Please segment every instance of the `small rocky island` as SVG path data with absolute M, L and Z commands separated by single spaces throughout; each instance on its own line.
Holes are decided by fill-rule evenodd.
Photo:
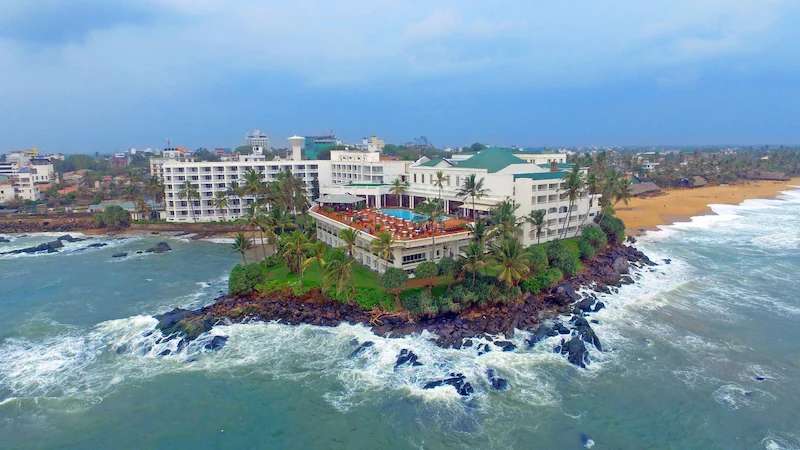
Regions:
M 356 305 L 323 299 L 313 296 L 266 296 L 256 293 L 222 296 L 206 307 L 195 310 L 176 309 L 158 316 L 158 328 L 165 337 L 179 339 L 179 349 L 220 323 L 235 323 L 254 320 L 278 322 L 288 324 L 310 324 L 320 326 L 335 326 L 341 323 L 362 324 L 369 326 L 375 334 L 388 337 L 402 336 L 427 330 L 437 336 L 436 345 L 452 348 L 466 348 L 474 346 L 473 338 L 482 337 L 490 341 L 493 345 L 478 345 L 478 354 L 494 351 L 513 351 L 517 348 L 512 342 L 496 338 L 500 336 L 512 337 L 516 330 L 529 331 L 531 336 L 526 342 L 529 347 L 548 337 L 563 335 L 560 343 L 553 350 L 566 356 L 570 363 L 583 368 L 589 363 L 587 345 L 603 350 L 601 342 L 592 329 L 590 315 L 607 306 L 597 299 L 595 292 L 612 292 L 622 285 L 634 282 L 629 272 L 631 268 L 657 265 L 632 245 L 611 245 L 585 263 L 583 271 L 536 295 L 525 293 L 519 301 L 424 317 L 415 317 L 409 314 L 366 310 Z M 462 374 L 451 374 L 446 378 L 432 382 L 431 387 L 439 384 L 451 384 L 463 395 L 467 395 L 472 387 L 465 387 Z M 396 366 L 420 364 L 412 350 L 405 349 L 398 355 Z M 373 344 L 369 341 L 355 344 L 354 356 Z M 503 389 L 505 380 L 500 379 L 491 383 Z M 569 321 L 561 321 L 559 315 L 571 314 Z M 589 288 L 590 292 L 582 295 L 576 293 L 583 288 Z

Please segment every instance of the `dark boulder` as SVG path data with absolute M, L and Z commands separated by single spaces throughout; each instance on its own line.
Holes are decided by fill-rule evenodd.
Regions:
M 108 245 L 107 243 L 102 243 L 102 242 L 100 243 L 93 243 L 88 245 L 87 248 L 99 248 L 104 247 Z
M 494 344 L 495 345 L 501 348 L 503 352 L 508 352 L 512 351 L 516 349 L 516 345 L 509 341 L 495 341 Z
M 587 297 L 577 303 L 576 306 L 578 309 L 584 312 L 591 312 L 592 310 L 592 306 L 595 302 L 595 298 L 589 297 Z
M 35 246 L 9 251 L 1 254 L 29 254 L 45 252 L 48 253 L 55 253 L 59 249 L 63 247 L 63 243 L 59 240 L 43 243 Z
M 487 344 L 479 344 L 476 348 L 478 356 L 491 352 L 491 347 Z
M 621 274 L 627 274 L 629 270 L 629 264 L 628 259 L 624 256 L 619 256 L 614 259 L 612 264 L 612 268 L 616 273 Z
M 574 316 L 570 321 L 573 325 L 579 337 L 585 342 L 593 344 L 598 350 L 602 351 L 602 346 L 599 339 L 591 327 L 586 319 L 582 317 Z
M 493 368 L 487 368 L 487 378 L 489 382 L 493 389 L 498 390 L 506 390 L 510 388 L 508 381 L 505 379 L 497 376 Z
M 357 348 L 350 353 L 349 357 L 353 358 L 354 357 L 359 355 L 365 351 L 367 349 L 375 345 L 373 341 L 366 341 L 362 343 L 357 347 Z
M 71 243 L 74 242 L 78 242 L 86 240 L 87 239 L 72 237 L 71 235 L 67 234 L 68 235 L 63 235 L 58 237 L 57 240 L 59 241 L 63 241 Z
M 215 351 L 221 349 L 226 343 L 229 337 L 225 336 L 216 335 L 208 342 L 202 347 L 205 349 Z
M 560 298 L 566 303 L 576 302 L 580 297 L 575 291 L 571 283 L 566 282 L 558 285 L 555 289 L 555 295 Z
M 574 336 L 570 340 L 566 342 L 562 339 L 561 344 L 555 347 L 554 351 L 563 355 L 567 355 L 568 362 L 584 369 L 589 362 L 589 357 L 588 352 L 584 343 L 578 336 Z
M 116 253 L 112 255 L 112 258 L 119 258 L 126 257 L 128 254 L 125 252 L 119 252 L 121 253 Z
M 418 356 L 410 350 L 406 349 L 401 349 L 396 360 L 395 369 L 403 365 L 417 366 L 421 366 L 423 364 L 417 361 Z
M 598 301 L 594 306 L 593 311 L 596 312 L 600 311 L 601 310 L 607 306 L 601 301 Z
M 7 237 L 0 236 L 0 243 L 9 243 L 11 242 L 10 239 L 6 238 Z
M 472 347 L 473 343 L 474 342 L 470 339 L 466 339 L 467 340 L 464 340 L 462 345 L 465 349 L 466 348 Z
M 172 350 L 166 349 L 157 354 L 159 355 L 157 356 L 166 356 L 170 354 Z
M 423 387 L 423 389 L 432 389 L 441 386 L 448 385 L 453 386 L 459 395 L 464 396 L 468 396 L 472 394 L 474 390 L 470 383 L 465 381 L 465 376 L 460 373 L 452 373 L 451 371 L 447 378 L 427 382 Z
M 668 265 L 672 263 L 670 262 L 673 261 L 669 258 L 664 258 L 663 261 L 663 263 Z
M 531 337 L 526 340 L 529 348 L 533 346 L 540 341 L 548 337 L 558 336 L 559 330 L 555 327 L 558 325 L 551 325 L 547 323 L 542 323 L 536 330 Z M 562 327 L 564 326 L 559 322 L 555 322 Z M 570 330 L 566 329 L 567 333 L 568 334 Z
M 555 331 L 559 334 L 570 334 L 570 331 L 562 322 L 559 321 L 555 322 L 553 327 Z
M 165 242 L 160 242 L 156 244 L 156 245 L 145 250 L 145 252 L 150 253 L 162 253 L 167 252 L 172 250 L 170 246 Z

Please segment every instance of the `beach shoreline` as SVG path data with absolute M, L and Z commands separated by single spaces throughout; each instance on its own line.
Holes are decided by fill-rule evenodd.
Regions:
M 667 225 L 687 220 L 695 216 L 714 214 L 710 206 L 714 204 L 730 204 L 737 205 L 749 199 L 768 199 L 777 197 L 781 192 L 790 189 L 794 186 L 800 186 L 800 178 L 795 177 L 787 181 L 751 181 L 742 183 L 694 188 L 670 189 L 656 196 L 630 198 L 629 205 L 618 204 L 615 210 L 617 216 L 624 221 L 626 228 L 626 234 L 630 236 L 638 236 L 648 231 L 657 230 L 660 225 Z

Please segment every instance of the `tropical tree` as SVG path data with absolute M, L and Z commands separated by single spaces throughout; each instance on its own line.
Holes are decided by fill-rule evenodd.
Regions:
M 381 283 L 384 288 L 395 296 L 395 302 L 398 310 L 399 308 L 400 310 L 401 304 L 399 295 L 408 278 L 408 275 L 405 270 L 393 267 L 388 267 L 381 276 Z
M 338 234 L 339 238 L 343 241 L 345 246 L 347 250 L 347 255 L 352 258 L 353 256 L 353 250 L 355 246 L 358 234 L 356 230 L 349 228 L 345 228 L 340 230 Z
M 472 274 L 472 285 L 474 286 L 479 272 L 487 266 L 487 263 L 483 245 L 476 242 L 471 242 L 463 251 L 461 256 L 462 262 L 461 266 L 463 271 Z
M 307 247 L 309 250 L 310 256 L 306 258 L 303 263 L 304 269 L 316 262 L 319 265 L 320 269 L 324 269 L 327 262 L 326 259 L 327 247 L 324 243 L 320 241 L 315 241 L 317 242 L 309 243 Z
M 217 191 L 212 201 L 214 208 L 220 211 L 223 217 L 223 220 L 225 220 L 227 213 L 227 209 L 229 205 L 229 201 L 227 193 L 222 191 Z
M 371 248 L 374 253 L 385 261 L 392 262 L 393 258 L 393 254 L 392 247 L 395 242 L 392 234 L 386 231 L 384 231 L 377 234 L 376 239 L 372 241 Z
M 252 168 L 248 168 L 244 174 L 243 179 L 244 183 L 242 187 L 245 194 L 254 197 L 257 202 L 264 192 L 264 183 L 263 185 L 261 174 L 256 171 Z
M 435 174 L 434 185 L 438 190 L 438 198 L 441 202 L 442 198 L 442 193 L 445 181 L 447 180 L 447 178 L 442 171 L 437 171 Z
M 569 204 L 567 214 L 567 219 L 562 229 L 562 238 L 566 237 L 567 230 L 571 220 L 571 215 L 572 209 L 577 199 L 581 194 L 584 188 L 585 181 L 582 173 L 578 165 L 575 164 L 571 172 L 567 175 L 565 180 L 567 195 L 569 199 Z
M 621 201 L 626 205 L 628 205 L 631 195 L 631 190 L 632 184 L 631 180 L 623 177 L 618 177 L 617 181 L 614 188 L 613 193 L 614 206 Z
M 402 208 L 402 195 L 408 190 L 409 184 L 408 182 L 400 178 L 396 178 L 392 183 L 389 192 L 394 195 L 395 195 L 398 201 L 398 203 Z
M 497 279 L 510 287 L 516 285 L 529 274 L 530 269 L 528 263 L 529 261 L 524 249 L 517 239 L 510 237 L 506 237 L 493 247 L 491 253 L 492 261 L 499 269 Z
M 467 228 L 472 234 L 472 241 L 480 245 L 481 248 L 484 248 L 486 240 L 490 236 L 490 231 L 486 221 L 478 217 L 473 223 L 467 224 Z
M 459 190 L 456 195 L 465 200 L 470 197 L 472 201 L 472 218 L 475 219 L 475 207 L 476 199 L 480 199 L 488 193 L 488 189 L 483 187 L 483 183 L 484 179 L 477 180 L 475 174 L 470 174 L 466 179 L 463 186 Z
M 519 209 L 519 205 L 514 201 L 510 199 L 506 199 L 495 206 L 491 212 L 491 220 L 494 225 L 495 230 L 493 231 L 497 234 L 508 237 L 516 237 L 519 227 L 516 215 L 516 211 Z
M 281 247 L 282 251 L 282 255 L 292 273 L 300 273 L 302 279 L 303 264 L 308 246 L 308 239 L 304 233 L 298 231 L 294 231 L 290 233 L 282 236 L 282 243 Z
M 200 198 L 199 192 L 196 186 L 191 183 L 190 180 L 186 180 L 182 185 L 181 189 L 178 194 L 179 198 L 186 198 L 190 208 L 191 217 L 193 221 L 196 221 L 194 210 L 194 200 Z
M 431 260 L 435 259 L 436 246 L 435 239 L 435 231 L 434 226 L 439 219 L 444 214 L 444 210 L 442 201 L 438 199 L 429 199 L 419 204 L 415 207 L 415 211 L 419 213 L 427 216 L 427 221 L 432 231 L 432 255 Z
M 164 187 L 160 180 L 157 176 L 153 176 L 148 178 L 145 186 L 145 191 L 155 202 L 159 203 L 163 200 L 164 194 Z
M 233 245 L 234 250 L 240 253 L 242 260 L 243 265 L 247 263 L 246 260 L 246 251 L 252 248 L 252 242 L 250 238 L 246 237 L 244 233 L 240 232 L 236 236 Z
M 148 218 L 150 209 L 147 203 L 143 197 L 138 197 L 136 201 L 136 209 L 139 214 L 140 220 L 147 220 Z
M 545 223 L 546 211 L 542 209 L 531 211 L 531 213 L 524 219 L 528 222 L 536 229 L 537 237 L 537 244 L 540 243 L 540 238 L 542 229 Z
M 323 284 L 328 290 L 334 285 L 336 294 L 340 296 L 344 296 L 347 301 L 351 302 L 354 290 L 353 281 L 353 268 L 354 260 L 345 256 L 343 253 L 339 252 L 334 254 L 326 266 L 323 275 Z
M 250 204 L 247 211 L 247 223 L 250 228 L 258 229 L 263 258 L 266 259 L 267 255 L 266 252 L 266 248 L 264 240 L 264 225 L 265 225 L 261 211 L 258 203 L 255 202 Z

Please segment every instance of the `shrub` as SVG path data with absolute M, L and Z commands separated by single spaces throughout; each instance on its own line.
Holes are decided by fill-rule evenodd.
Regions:
M 533 272 L 538 272 L 547 269 L 549 265 L 547 253 L 544 246 L 538 245 L 535 245 L 528 247 L 527 251 L 530 262 L 530 266 Z
M 95 225 L 100 228 L 109 228 L 116 229 L 128 227 L 130 223 L 130 214 L 120 206 L 114 205 L 105 208 L 103 212 L 97 213 L 94 218 Z
M 563 273 L 571 276 L 577 273 L 579 266 L 579 256 L 573 253 L 562 240 L 557 240 L 549 243 L 547 247 L 547 253 L 550 266 L 557 268 L 563 272 Z
M 588 239 L 581 237 L 578 243 L 580 254 L 580 259 L 587 260 L 592 258 L 595 256 L 596 252 L 595 248 Z
M 413 314 L 418 314 L 420 310 L 419 297 L 420 290 L 416 289 L 414 290 L 409 290 L 402 293 L 400 297 L 402 306 L 407 310 Z
M 385 271 L 381 276 L 381 283 L 384 288 L 388 290 L 393 291 L 401 289 L 407 281 L 408 277 L 407 273 L 403 270 L 398 268 L 392 267 L 388 267 Z
M 430 278 L 436 276 L 438 273 L 438 267 L 434 262 L 428 261 L 420 264 L 416 267 L 415 272 L 415 276 L 418 278 Z
M 581 240 L 586 240 L 594 249 L 598 251 L 606 247 L 608 243 L 606 234 L 604 233 L 602 229 L 595 225 L 591 225 L 584 228 L 581 234 Z
M 539 293 L 556 285 L 563 277 L 562 272 L 556 268 L 550 268 L 544 271 L 538 272 L 534 277 L 524 280 L 521 284 L 521 288 L 526 291 L 534 295 Z
M 435 315 L 438 311 L 434 299 L 430 293 L 426 290 L 421 290 L 418 296 L 419 308 L 419 313 L 430 316 Z
M 442 276 L 453 276 L 456 272 L 457 266 L 456 262 L 453 258 L 449 257 L 445 257 L 440 259 L 438 263 L 438 274 Z
M 388 305 L 391 310 L 391 297 L 385 292 L 375 288 L 361 287 L 355 288 L 355 295 L 354 297 L 359 306 L 365 309 L 371 309 L 378 306 L 383 307 Z
M 265 279 L 266 273 L 266 269 L 261 263 L 250 263 L 252 264 L 242 265 L 238 264 L 233 268 L 229 277 L 229 294 L 236 295 L 248 294 L 254 291 L 259 284 Z
M 601 229 L 605 232 L 609 239 L 618 244 L 623 243 L 625 236 L 625 226 L 623 221 L 612 215 L 605 213 L 599 223 Z

